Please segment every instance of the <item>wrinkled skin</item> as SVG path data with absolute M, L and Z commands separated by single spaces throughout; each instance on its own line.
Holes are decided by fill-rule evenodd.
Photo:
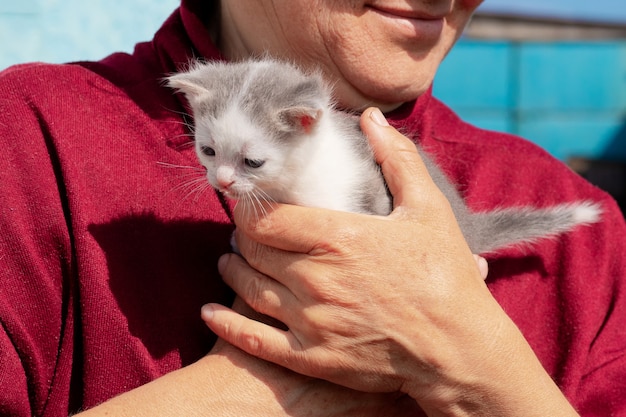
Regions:
M 295 62 L 307 68 L 320 66 L 328 79 L 334 84 L 338 101 L 345 108 L 363 110 L 367 106 L 376 106 L 388 111 L 404 102 L 413 100 L 428 89 L 442 60 L 459 37 L 474 11 L 483 0 L 369 0 L 223 0 L 222 5 L 222 26 L 220 44 L 226 56 L 232 58 L 244 58 L 265 53 Z

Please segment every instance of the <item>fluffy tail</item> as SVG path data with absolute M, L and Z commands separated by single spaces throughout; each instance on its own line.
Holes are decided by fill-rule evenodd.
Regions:
M 470 217 L 469 233 L 464 234 L 473 253 L 482 254 L 495 251 L 511 245 L 527 245 L 543 238 L 552 237 L 571 230 L 579 225 L 587 225 L 599 221 L 602 211 L 599 205 L 585 200 L 584 202 L 564 204 L 545 209 L 527 208 L 521 208 L 501 209 L 489 212 L 479 213 L 472 213 Z

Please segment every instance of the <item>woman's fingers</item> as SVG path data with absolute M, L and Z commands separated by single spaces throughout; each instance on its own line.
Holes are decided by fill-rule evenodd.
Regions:
M 244 259 L 237 255 L 233 254 L 226 254 L 221 257 L 218 264 L 219 271 L 225 283 L 231 287 L 244 301 L 251 308 L 258 313 L 272 317 L 283 322 L 287 321 L 289 312 L 293 306 L 294 296 L 290 289 L 279 282 L 251 267 Z
M 219 337 L 242 350 L 256 357 L 282 365 L 292 357 L 294 349 L 298 349 L 299 343 L 289 331 L 285 331 L 273 326 L 249 318 L 222 305 L 211 303 L 202 307 L 201 316 L 209 328 Z

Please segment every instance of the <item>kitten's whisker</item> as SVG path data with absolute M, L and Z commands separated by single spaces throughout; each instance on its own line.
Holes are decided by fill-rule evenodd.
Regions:
M 189 140 L 182 142 L 174 147 L 174 149 L 178 151 L 181 150 L 195 147 L 195 142 L 193 138 L 193 135 L 178 135 L 170 138 L 170 141 L 175 142 L 178 138 L 186 136 L 189 137 Z
M 264 216 L 268 215 L 264 207 L 261 200 L 260 195 L 255 192 L 256 193 L 252 193 L 255 199 L 255 214 L 257 222 L 260 219 L 259 212 Z
M 254 214 L 256 219 L 256 206 L 252 196 L 249 192 L 244 195 L 245 206 L 246 212 L 245 210 L 246 216 L 247 216 L 251 214 Z
M 168 137 L 171 139 L 177 139 L 182 137 L 189 138 L 190 138 L 189 143 L 193 143 L 195 137 L 193 132 L 189 133 L 183 133 Z
M 192 130 L 194 129 L 194 124 L 191 123 L 184 120 L 166 120 L 166 123 L 171 123 L 179 125 L 182 125 Z M 179 114 L 183 114 L 184 116 L 184 112 Z
M 275 201 L 266 191 L 262 189 L 257 187 L 255 190 L 254 195 L 258 204 L 259 209 L 264 216 L 267 216 L 268 212 L 265 203 L 274 203 Z
M 193 201 L 194 201 L 194 203 L 198 202 L 198 201 L 202 195 L 206 192 L 207 189 L 212 190 L 213 188 L 208 182 L 204 182 L 196 191 L 196 194 Z
M 172 188 L 169 192 L 170 193 L 182 191 L 186 194 L 182 198 L 182 202 L 189 198 L 193 195 L 195 195 L 194 201 L 196 201 L 204 192 L 206 188 L 210 185 L 204 176 L 205 175 L 200 176 L 194 175 L 194 177 L 188 180 L 184 181 L 177 185 Z M 193 175 L 195 173 L 190 173 L 186 175 L 189 176 Z
M 244 216 L 246 217 L 250 214 L 249 213 L 253 208 L 253 204 L 250 199 L 250 196 L 246 193 L 243 197 L 242 195 L 240 202 L 242 203 Z
M 175 110 L 167 107 L 162 106 L 164 107 L 162 108 L 168 112 L 182 116 L 183 119 L 190 117 L 192 116 L 188 113 L 184 111 Z M 167 122 L 174 122 L 183 123 L 187 123 L 175 120 L 171 120 Z
M 246 192 L 242 197 L 242 200 L 246 202 L 245 203 L 244 209 L 245 208 L 244 214 L 247 216 L 251 214 L 254 214 L 256 220 L 258 220 L 257 211 L 257 206 L 255 202 L 255 198 L 254 194 L 250 192 Z
M 250 193 L 254 196 L 255 206 L 256 210 L 255 211 L 256 217 L 257 215 L 257 220 L 260 218 L 259 213 L 263 215 L 263 216 L 267 215 L 267 210 L 266 212 L 265 207 L 263 204 L 264 199 L 262 194 L 259 189 L 256 189 Z
M 198 200 L 208 186 L 210 186 L 206 178 L 204 168 L 196 166 L 181 165 L 158 161 L 157 164 L 163 168 L 172 169 L 179 169 L 183 171 L 179 178 L 184 181 L 172 187 L 168 192 L 168 194 L 181 191 L 186 194 L 181 198 L 183 202 L 195 194 L 194 202 Z
M 188 131 L 187 133 L 183 133 L 179 135 L 174 136 L 174 138 L 183 137 L 189 137 L 194 138 L 195 136 L 195 125 L 191 123 L 185 121 L 175 120 L 168 120 L 167 123 L 173 123 L 171 124 L 181 125 Z
M 184 169 L 196 171 L 200 172 L 204 172 L 204 169 L 200 167 L 196 166 L 180 165 L 163 162 L 160 161 L 156 164 L 165 168 L 171 168 Z
M 183 197 L 183 201 L 194 195 L 193 202 L 197 202 L 197 201 L 207 187 L 206 182 L 202 180 L 192 180 L 187 183 L 184 188 L 181 188 L 182 191 L 188 191 Z
M 263 198 L 263 202 L 264 201 L 271 204 L 276 202 L 274 198 L 272 198 L 270 194 L 266 191 L 260 188 L 257 188 L 257 193 Z

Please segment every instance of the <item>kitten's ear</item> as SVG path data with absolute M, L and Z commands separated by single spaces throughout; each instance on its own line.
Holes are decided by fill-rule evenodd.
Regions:
M 180 73 L 167 78 L 167 85 L 172 88 L 176 89 L 181 92 L 184 93 L 188 100 L 193 104 L 207 99 L 211 97 L 211 91 L 198 82 L 198 80 L 189 73 Z
M 286 132 L 296 132 L 310 134 L 318 124 L 323 112 L 321 108 L 309 107 L 302 106 L 300 107 L 293 107 L 285 109 L 279 111 L 277 116 L 280 128 Z

